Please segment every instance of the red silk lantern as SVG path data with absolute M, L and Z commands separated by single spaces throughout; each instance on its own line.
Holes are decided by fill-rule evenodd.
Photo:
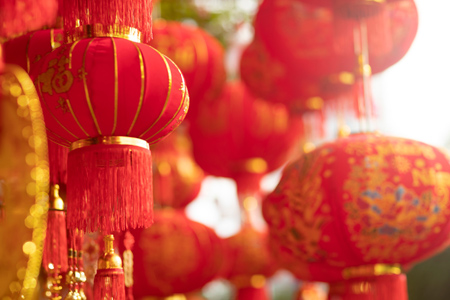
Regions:
M 190 126 L 190 133 L 193 144 L 194 157 L 199 165 L 208 173 L 212 175 L 233 178 L 238 182 L 238 188 L 246 186 L 253 190 L 258 189 L 260 177 L 282 166 L 288 159 L 301 133 L 302 125 L 299 119 L 290 117 L 284 105 L 269 103 L 256 98 L 251 94 L 242 82 L 231 82 L 226 85 L 220 98 L 215 101 L 206 102 L 201 104 L 197 118 Z
M 200 288 L 215 277 L 221 266 L 223 255 L 216 255 L 223 252 L 221 242 L 213 230 L 201 224 L 188 219 L 183 212 L 170 209 L 155 211 L 155 223 L 149 228 L 145 229 L 133 230 L 132 233 L 135 238 L 135 243 L 133 251 L 134 261 L 134 284 L 133 288 L 135 299 L 142 299 L 150 296 L 165 297 L 175 294 L 192 292 Z
M 71 147 L 68 163 L 68 228 L 79 228 L 89 232 L 99 230 L 105 233 L 150 225 L 152 220 L 151 158 L 148 144 L 156 143 L 177 127 L 183 120 L 189 106 L 189 99 L 185 83 L 180 71 L 172 61 L 149 46 L 120 38 L 100 38 L 83 39 L 63 46 L 42 59 L 35 73 L 37 86 L 44 112 L 49 139 L 59 144 Z
M 154 38 L 150 44 L 162 53 L 166 55 L 174 61 L 183 73 L 190 96 L 195 101 L 191 102 L 190 112 L 188 116 L 197 112 L 199 105 L 201 99 L 214 99 L 219 96 L 226 81 L 226 76 L 224 62 L 224 50 L 222 45 L 212 36 L 202 29 L 177 22 L 168 22 L 163 20 L 159 20 L 154 23 L 153 28 Z
M 340 17 L 333 13 L 333 7 L 321 7 L 304 4 L 297 0 L 282 1 L 278 0 L 267 0 L 262 3 L 255 19 L 255 34 L 260 39 L 271 54 L 282 62 L 311 76 L 318 77 L 344 71 L 353 72 L 357 65 L 355 58 L 353 42 L 354 20 Z M 365 19 L 367 24 L 369 51 L 369 60 L 374 74 L 382 71 L 394 64 L 404 56 L 409 49 L 416 35 L 418 23 L 417 8 L 412 0 L 404 0 L 387 3 L 383 5 L 381 12 Z M 296 32 L 295 36 L 291 32 Z
M 185 207 L 196 198 L 200 190 L 204 175 L 203 171 L 195 162 L 192 152 L 192 147 L 191 142 L 186 134 L 178 130 L 163 141 L 152 147 L 153 169 L 154 203 L 161 206 L 168 206 L 176 209 L 180 209 Z
M 450 165 L 447 157 L 440 150 L 422 143 L 406 139 L 387 137 L 375 134 L 357 134 L 326 144 L 307 154 L 287 167 L 277 189 L 263 201 L 263 215 L 269 225 L 272 245 L 284 261 L 284 266 L 290 268 L 300 279 L 333 282 L 332 288 L 341 292 L 339 299 L 373 299 L 374 293 L 379 293 L 378 299 L 406 299 L 405 280 L 401 272 L 400 265 L 408 268 L 411 264 L 429 257 L 447 245 L 450 229 L 450 212 L 449 187 Z M 370 287 L 359 291 L 363 298 L 350 298 L 352 285 L 365 284 Z M 390 291 L 390 296 L 383 298 L 383 291 Z M 349 281 L 339 283 L 345 279 Z
M 274 102 L 285 103 L 289 108 L 291 112 L 300 113 L 311 111 L 317 111 L 322 109 L 325 101 L 339 98 L 341 95 L 349 93 L 354 82 L 354 78 L 353 74 L 346 72 L 314 78 L 305 73 L 299 73 L 296 69 L 282 63 L 276 58 L 269 54 L 262 43 L 256 38 L 244 51 L 241 58 L 240 66 L 241 76 L 242 80 L 254 94 L 264 99 Z
M 60 46 L 63 41 L 63 31 L 59 29 L 51 29 L 47 30 L 42 30 L 31 32 L 19 37 L 9 40 L 3 44 L 3 54 L 6 63 L 15 64 L 21 67 L 29 73 L 30 73 L 31 67 L 44 56 Z
M 46 25 L 52 25 L 56 20 L 56 16 L 58 8 L 58 0 L 0 0 L 0 37 L 6 38 L 10 38 L 28 31 L 36 30 Z
M 227 279 L 234 284 L 237 289 L 236 299 L 269 299 L 265 289 L 265 284 L 266 278 L 272 276 L 276 271 L 278 266 L 272 258 L 267 247 L 267 235 L 254 229 L 250 225 L 246 225 L 240 232 L 233 236 L 224 240 L 225 246 L 228 253 L 226 262 L 226 266 L 223 271 L 223 277 Z

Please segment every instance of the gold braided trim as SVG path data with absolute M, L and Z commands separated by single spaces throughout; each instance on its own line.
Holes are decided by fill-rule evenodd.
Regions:
M 127 145 L 140 147 L 149 150 L 150 148 L 148 143 L 144 140 L 138 138 L 121 136 L 101 136 L 93 138 L 85 139 L 76 141 L 71 144 L 70 151 L 94 145 Z
M 374 264 L 376 265 L 371 265 L 355 267 L 348 268 L 344 269 L 342 273 L 345 280 L 346 279 L 357 278 L 377 276 L 386 275 L 398 275 L 402 273 L 401 265 L 397 264 L 390 265 L 382 264 Z
M 67 37 L 68 43 L 72 43 L 80 40 L 85 38 L 102 37 L 110 37 L 121 38 L 129 40 L 135 42 L 142 42 L 143 38 L 142 34 L 138 29 L 128 26 L 116 24 L 112 25 L 93 24 L 79 26 L 68 32 Z

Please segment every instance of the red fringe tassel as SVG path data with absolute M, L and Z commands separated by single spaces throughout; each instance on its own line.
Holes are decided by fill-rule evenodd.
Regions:
M 107 33 L 113 33 L 114 29 L 111 25 L 117 24 L 138 29 L 142 35 L 144 44 L 150 42 L 152 38 L 152 0 L 114 0 L 63 0 L 63 10 L 64 30 L 70 34 L 70 31 L 81 25 L 85 25 L 102 24 Z
M 58 272 L 63 273 L 67 272 L 68 268 L 67 245 L 66 220 L 64 211 L 53 210 L 49 210 L 48 215 L 48 219 L 47 230 L 44 247 L 43 258 L 43 265 L 47 272 L 51 271 L 48 267 L 50 263 L 54 265 L 55 270 L 61 269 Z
M 407 282 L 406 277 L 403 273 L 399 275 L 388 275 L 372 277 L 373 278 L 349 280 L 342 282 L 330 283 L 329 300 L 408 300 L 407 289 Z
M 69 150 L 68 148 L 61 146 L 49 141 L 48 144 L 48 150 L 50 173 L 50 184 L 67 184 L 67 161 Z
M 124 278 L 124 274 L 122 269 L 98 269 L 94 281 L 94 299 L 98 300 L 103 299 L 125 300 Z
M 74 150 L 69 153 L 68 168 L 68 188 L 67 192 L 68 206 L 68 213 L 67 218 L 68 228 L 78 228 L 87 232 L 93 232 L 99 230 L 104 234 L 123 231 L 130 228 L 149 227 L 153 222 L 152 168 L 151 163 L 151 154 L 149 150 L 140 147 L 125 145 L 94 145 Z
M 242 288 L 238 289 L 236 295 L 235 299 L 238 300 L 268 300 L 270 299 L 267 292 L 265 287 L 259 288 L 249 287 L 245 287 L 247 288 Z

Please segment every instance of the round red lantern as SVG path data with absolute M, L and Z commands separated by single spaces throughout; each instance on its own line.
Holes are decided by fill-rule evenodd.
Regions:
M 57 143 L 71 148 L 68 163 L 68 227 L 92 231 L 100 230 L 105 233 L 150 225 L 152 221 L 151 156 L 148 145 L 158 142 L 177 127 L 183 120 L 189 105 L 189 96 L 181 73 L 174 63 L 150 46 L 121 38 L 111 37 L 93 37 L 79 40 L 71 44 L 64 45 L 43 58 L 34 71 L 36 85 L 44 112 L 49 139 Z
M 133 249 L 134 263 L 134 282 L 133 291 L 136 299 L 143 299 L 150 296 L 163 297 L 191 292 L 199 289 L 215 277 L 221 266 L 222 262 L 221 255 L 216 255 L 223 252 L 221 242 L 213 230 L 201 224 L 188 219 L 183 212 L 170 209 L 155 211 L 155 223 L 149 229 L 141 229 L 131 231 L 135 238 L 135 244 Z
M 50 180 L 49 209 L 47 217 L 47 227 L 44 246 L 43 257 L 43 266 L 47 272 L 49 278 L 57 278 L 59 274 L 67 272 L 68 268 L 67 245 L 65 208 L 62 198 L 58 195 L 61 187 L 65 193 L 65 186 L 67 179 L 67 161 L 68 149 L 53 143 L 49 141 L 48 146 L 48 155 L 50 174 Z M 58 29 L 50 29 L 31 32 L 16 38 L 9 40 L 3 44 L 3 51 L 5 63 L 18 65 L 29 73 L 32 67 L 44 56 L 60 46 L 63 41 L 63 31 Z
M 167 138 L 152 147 L 153 173 L 154 199 L 155 206 L 166 206 L 178 209 L 184 208 L 192 201 L 196 198 L 200 190 L 204 175 L 203 171 L 195 162 L 192 152 L 192 145 L 187 134 L 179 130 L 177 130 Z
M 449 187 L 450 165 L 447 156 L 436 148 L 416 141 L 373 134 L 356 134 L 322 146 L 302 157 L 287 167 L 277 189 L 263 201 L 263 215 L 269 225 L 272 244 L 276 253 L 283 258 L 286 267 L 291 269 L 301 279 L 332 282 L 332 290 L 342 299 L 356 299 L 346 297 L 352 294 L 352 286 L 366 283 L 366 289 L 356 291 L 368 299 L 378 292 L 378 299 L 406 299 L 405 278 L 401 273 L 401 266 L 408 267 L 415 262 L 427 258 L 448 245 L 450 228 L 450 212 Z M 383 296 L 384 291 L 388 291 L 388 297 Z
M 277 0 L 266 0 L 260 7 L 255 20 L 255 34 L 260 39 L 271 54 L 285 64 L 290 66 L 313 77 L 319 77 L 344 71 L 353 72 L 357 65 L 354 46 L 354 29 L 357 21 L 352 18 L 344 18 L 334 13 L 333 6 L 318 6 L 308 5 L 296 0 L 283 1 Z M 369 55 L 369 61 L 374 74 L 382 71 L 394 64 L 404 56 L 409 49 L 416 35 L 418 24 L 418 16 L 416 7 L 413 0 L 405 0 L 385 3 L 380 12 L 364 19 L 367 24 Z M 296 32 L 295 36 L 291 32 Z
M 3 52 L 5 63 L 15 64 L 21 67 L 29 73 L 33 65 L 37 62 L 44 56 L 60 46 L 63 41 L 63 30 L 59 29 L 51 29 L 47 30 L 42 30 L 31 32 L 3 43 Z
M 46 25 L 52 25 L 56 20 L 56 16 L 58 8 L 58 0 L 0 0 L 0 37 L 6 38 L 10 38 L 28 31 L 39 29 Z
M 243 52 L 240 65 L 241 78 L 254 95 L 273 102 L 285 103 L 291 112 L 297 113 L 301 113 L 309 111 L 317 111 L 322 109 L 325 101 L 336 99 L 351 92 L 354 81 L 354 75 L 349 72 L 341 72 L 338 74 L 331 74 L 318 78 L 314 78 L 303 72 L 302 73 L 288 65 L 282 63 L 276 58 L 267 52 L 263 44 L 256 38 Z
M 267 245 L 267 234 L 256 230 L 248 224 L 242 228 L 240 232 L 233 236 L 224 240 L 225 246 L 227 250 L 227 258 L 224 269 L 222 274 L 224 278 L 229 280 L 237 289 L 236 299 L 269 299 L 265 290 L 265 285 L 266 279 L 274 274 L 278 268 L 269 251 Z
M 302 126 L 301 120 L 290 116 L 285 106 L 278 104 L 273 104 L 259 99 L 252 95 L 241 81 L 235 81 L 226 85 L 220 98 L 214 101 L 202 102 L 195 122 L 191 122 L 190 133 L 193 144 L 194 157 L 203 170 L 212 175 L 232 178 L 238 182 L 238 188 L 249 185 L 249 188 L 258 190 L 259 180 L 263 175 L 282 166 L 288 159 L 301 134 Z
M 190 96 L 194 100 L 191 104 L 189 115 L 194 114 L 198 111 L 200 100 L 205 99 L 214 99 L 219 96 L 226 80 L 226 76 L 224 62 L 224 50 L 220 42 L 201 28 L 191 26 L 178 22 L 168 22 L 164 20 L 157 20 L 153 25 L 154 39 L 149 44 L 166 55 L 174 61 L 183 73 Z

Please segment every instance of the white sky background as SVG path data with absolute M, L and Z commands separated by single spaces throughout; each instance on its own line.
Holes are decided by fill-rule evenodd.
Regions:
M 419 13 L 419 29 L 415 40 L 410 50 L 402 60 L 375 78 L 373 84 L 374 100 L 378 107 L 379 118 L 378 127 L 382 133 L 409 138 L 421 141 L 437 146 L 444 146 L 450 143 L 450 9 L 450 0 L 416 0 Z

